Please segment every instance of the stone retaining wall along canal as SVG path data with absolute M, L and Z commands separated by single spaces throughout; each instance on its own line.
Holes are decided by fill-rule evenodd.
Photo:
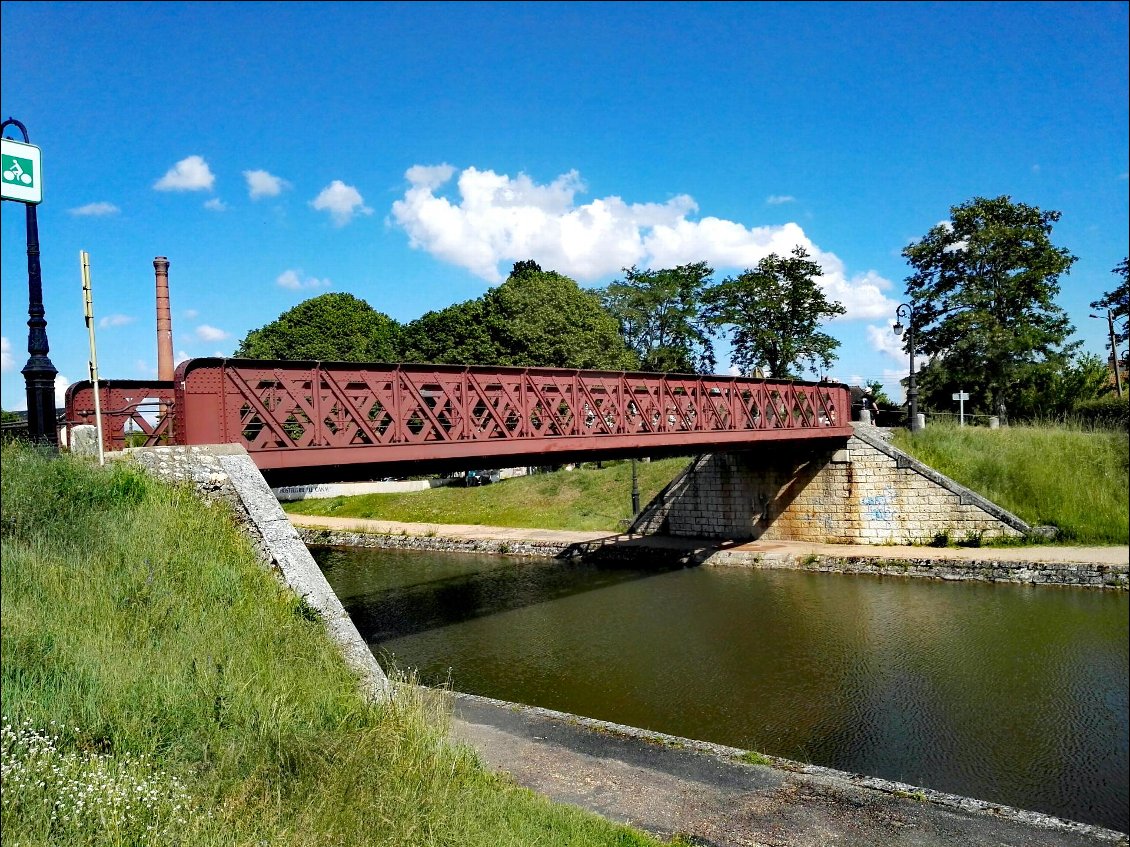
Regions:
M 747 451 L 701 455 L 642 512 L 632 528 L 636 533 L 694 537 L 781 540 L 850 544 L 919 544 L 943 537 L 955 540 L 1021 537 L 1033 530 L 1016 516 L 890 445 L 878 428 L 857 423 L 846 447 L 764 446 Z
M 439 531 L 422 534 L 345 531 L 300 526 L 297 533 L 308 545 L 377 548 L 569 558 L 608 559 L 651 562 L 673 559 L 687 566 L 720 566 L 800 570 L 814 572 L 912 577 L 949 581 L 973 581 L 1055 586 L 1070 586 L 1124 590 L 1130 588 L 1129 567 L 1123 564 L 1040 561 L 1037 547 L 1027 561 L 1017 561 L 994 555 L 993 548 L 985 548 L 972 557 L 951 558 L 932 548 L 916 548 L 911 555 L 902 550 L 896 555 L 877 548 L 874 554 L 855 555 L 748 549 L 727 549 L 707 540 L 612 536 L 596 541 L 572 544 L 483 538 L 474 539 L 446 537 Z

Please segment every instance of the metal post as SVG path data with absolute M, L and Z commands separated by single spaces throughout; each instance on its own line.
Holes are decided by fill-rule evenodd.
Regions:
M 58 449 L 58 439 L 55 394 L 55 379 L 58 372 L 50 360 L 43 299 L 36 204 L 25 203 L 29 293 L 28 346 L 29 359 L 22 371 L 25 379 L 28 417 L 28 435 L 33 441 L 46 444 L 54 449 Z M 26 127 L 19 121 L 10 117 L 0 125 L 0 133 L 9 126 L 14 126 L 21 132 L 24 143 L 30 143 Z
M 896 336 L 901 336 L 903 327 L 898 318 L 907 317 L 907 340 L 909 355 L 909 372 L 907 396 L 909 407 L 909 417 L 908 428 L 913 432 L 918 430 L 917 398 L 918 392 L 916 387 L 914 330 L 915 310 L 910 304 L 900 304 L 896 310 L 896 322 L 893 329 Z
M 638 486 L 637 468 L 636 463 L 636 459 L 634 456 L 631 460 L 632 484 L 631 496 L 632 512 L 633 518 L 639 514 L 640 508 L 640 496 Z

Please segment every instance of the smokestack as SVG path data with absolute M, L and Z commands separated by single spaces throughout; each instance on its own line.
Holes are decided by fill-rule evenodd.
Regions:
M 172 335 L 171 328 L 171 314 L 168 281 L 169 260 L 165 257 L 159 256 L 154 259 L 153 264 L 156 275 L 156 307 L 158 366 L 158 379 L 164 381 L 172 381 L 174 376 Z

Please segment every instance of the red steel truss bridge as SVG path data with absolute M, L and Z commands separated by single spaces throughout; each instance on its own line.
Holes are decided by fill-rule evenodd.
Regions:
M 367 364 L 202 358 L 181 362 L 172 381 L 100 380 L 104 447 L 233 443 L 243 445 L 272 485 L 364 479 L 466 469 L 559 464 L 584 460 L 688 454 L 847 439 L 851 435 L 849 390 L 845 385 L 714 376 L 419 364 Z M 90 381 L 74 383 L 67 393 L 66 425 L 94 424 L 94 395 Z

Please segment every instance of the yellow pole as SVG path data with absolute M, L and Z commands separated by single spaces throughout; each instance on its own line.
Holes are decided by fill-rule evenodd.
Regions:
M 80 251 L 85 319 L 88 331 L 90 349 L 89 372 L 94 394 L 96 434 L 99 464 L 104 465 L 103 431 L 100 404 L 99 382 L 96 351 L 94 320 L 89 262 L 89 257 L 87 251 Z

